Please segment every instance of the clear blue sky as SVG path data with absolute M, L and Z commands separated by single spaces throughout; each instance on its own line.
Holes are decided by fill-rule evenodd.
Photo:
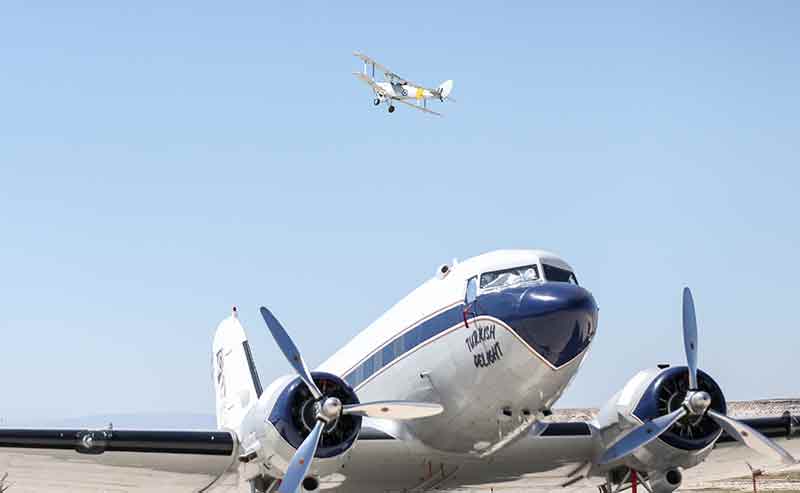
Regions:
M 560 405 L 600 405 L 639 369 L 659 362 L 681 363 L 680 292 L 686 282 L 694 288 L 701 334 L 701 366 L 717 378 L 730 399 L 797 396 L 800 227 L 799 4 L 788 2 L 685 2 L 676 4 L 554 7 L 527 2 L 510 7 L 430 1 L 405 10 L 397 3 L 211 2 L 139 2 L 123 9 L 106 3 L 6 2 L 0 16 L 0 305 L 2 400 L 0 411 L 10 422 L 111 412 L 213 412 L 210 345 L 214 326 L 238 303 L 264 381 L 288 371 L 256 312 L 261 303 L 273 308 L 314 366 L 428 277 L 441 262 L 500 248 L 533 247 L 555 250 L 571 262 L 602 308 L 598 336 L 582 372 Z M 442 120 L 401 107 L 393 116 L 372 107 L 369 91 L 349 73 L 361 68 L 351 51 L 361 49 L 407 77 L 433 85 L 452 77 L 457 103 L 444 107 Z

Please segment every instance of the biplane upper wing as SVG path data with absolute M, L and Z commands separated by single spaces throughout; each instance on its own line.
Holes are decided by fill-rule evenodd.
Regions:
M 425 107 L 415 104 L 409 102 L 401 99 L 393 99 L 396 101 L 404 104 L 421 111 L 438 116 L 442 116 L 442 114 L 431 110 Z
M 374 65 L 375 68 L 383 72 L 387 78 L 392 78 L 399 79 L 405 81 L 403 77 L 393 72 L 387 67 L 379 63 L 373 59 L 366 55 L 358 52 L 354 52 L 354 56 L 360 58 L 365 64 L 369 64 Z

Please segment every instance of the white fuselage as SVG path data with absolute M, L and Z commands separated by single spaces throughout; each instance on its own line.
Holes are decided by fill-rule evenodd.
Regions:
M 428 99 L 436 96 L 426 89 L 416 87 L 412 85 L 403 83 L 377 82 L 377 84 L 385 95 L 392 98 L 406 100 L 417 100 Z
M 554 404 L 577 373 L 596 331 L 597 307 L 591 294 L 576 283 L 570 265 L 551 253 L 534 250 L 494 251 L 448 267 L 408 295 L 316 369 L 320 375 L 329 374 L 348 383 L 361 402 L 402 400 L 440 404 L 445 411 L 435 416 L 408 422 L 365 418 L 364 425 L 397 438 L 409 439 L 432 453 L 476 457 L 489 457 L 529 430 Z M 261 473 L 268 474 L 270 467 L 284 472 L 298 444 L 291 446 L 286 435 L 291 419 L 285 390 L 300 381 L 294 374 L 273 381 L 247 412 L 237 432 L 241 442 L 241 454 L 262 465 Z M 323 476 L 339 469 L 347 460 L 347 453 L 314 460 L 315 474 Z M 233 416 L 245 393 L 225 402 Z M 233 330 L 228 337 L 236 348 L 241 337 Z M 247 365 L 240 363 L 241 373 L 245 374 Z
M 501 307 L 498 314 L 487 308 L 469 312 L 464 318 L 465 292 L 468 279 L 486 272 L 524 265 L 539 265 L 546 262 L 572 271 L 566 263 L 549 253 L 529 250 L 494 252 L 454 265 L 446 276 L 433 278 L 408 295 L 324 363 L 317 369 L 341 376 L 353 386 L 362 401 L 394 399 L 441 403 L 446 411 L 439 416 L 404 425 L 417 438 L 432 448 L 460 453 L 479 452 L 487 449 L 518 427 L 524 427 L 548 411 L 574 377 L 586 353 L 594 328 L 586 341 L 563 360 L 551 361 L 509 325 L 508 315 L 516 309 Z M 573 334 L 547 334 L 543 340 L 561 344 Z M 540 330 L 548 332 L 559 331 L 561 327 L 547 327 L 545 319 Z M 502 292 L 487 292 L 485 296 L 502 297 Z M 479 292 L 479 306 L 484 295 Z M 412 340 L 403 345 L 404 337 Z

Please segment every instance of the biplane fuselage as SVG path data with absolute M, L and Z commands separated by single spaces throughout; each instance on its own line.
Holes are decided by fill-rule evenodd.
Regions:
M 379 97 L 389 96 L 393 98 L 406 100 L 415 99 L 417 100 L 438 97 L 428 90 L 424 88 L 416 87 L 410 84 L 383 82 L 376 82 L 376 85 L 384 92 L 384 96 L 378 93 Z

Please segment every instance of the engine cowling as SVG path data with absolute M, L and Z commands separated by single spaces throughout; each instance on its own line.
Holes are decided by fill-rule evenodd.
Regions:
M 317 402 L 307 387 L 298 376 L 285 386 L 277 397 L 269 415 L 268 420 L 279 434 L 292 448 L 297 449 L 310 433 L 316 423 Z M 361 429 L 362 417 L 352 415 L 343 415 L 325 426 L 315 457 L 322 459 L 334 457 L 344 454 L 355 442 Z M 337 397 L 344 405 L 360 403 L 354 391 L 344 380 L 332 374 L 321 372 L 312 372 L 312 378 L 321 391 L 328 397 Z
M 609 445 L 632 427 L 675 411 L 683 404 L 689 385 L 687 366 L 651 368 L 638 373 L 602 409 L 598 417 L 598 423 L 603 431 L 605 442 Z M 722 430 L 718 424 L 706 415 L 698 417 L 687 415 L 654 441 L 636 451 L 627 461 L 629 466 L 656 474 L 679 467 L 693 467 L 703 460 L 710 451 L 713 444 L 721 435 Z M 726 401 L 718 384 L 706 373 L 698 371 L 698 386 L 712 397 L 710 408 L 722 414 L 726 413 Z
M 642 421 L 650 420 L 667 414 L 681 407 L 688 390 L 688 369 L 684 367 L 670 367 L 659 373 L 655 379 L 646 387 L 638 404 L 632 412 L 633 416 Z M 678 449 L 690 451 L 702 450 L 714 442 L 719 436 L 722 430 L 720 426 L 706 414 L 698 418 L 688 416 L 679 421 L 659 437 L 662 441 Z M 717 383 L 705 372 L 698 370 L 698 379 L 699 389 L 708 392 L 711 397 L 711 403 L 710 408 L 722 414 L 726 414 L 726 402 L 723 394 Z
M 315 425 L 317 412 L 316 407 L 321 404 L 315 400 L 307 387 L 297 375 L 289 375 L 275 380 L 265 389 L 258 402 L 243 419 L 241 427 L 237 432 L 241 443 L 240 459 L 244 465 L 240 470 L 243 478 L 249 480 L 265 473 L 257 464 L 262 463 L 278 477 L 285 473 L 293 456 Z M 327 424 L 323 430 L 309 477 L 317 477 L 337 471 L 347 459 L 346 453 L 354 444 L 358 437 L 362 422 L 362 417 L 345 414 Z M 357 396 L 351 387 L 338 376 L 322 372 L 313 372 L 312 377 L 317 386 L 326 396 L 339 398 L 343 405 L 359 403 Z

